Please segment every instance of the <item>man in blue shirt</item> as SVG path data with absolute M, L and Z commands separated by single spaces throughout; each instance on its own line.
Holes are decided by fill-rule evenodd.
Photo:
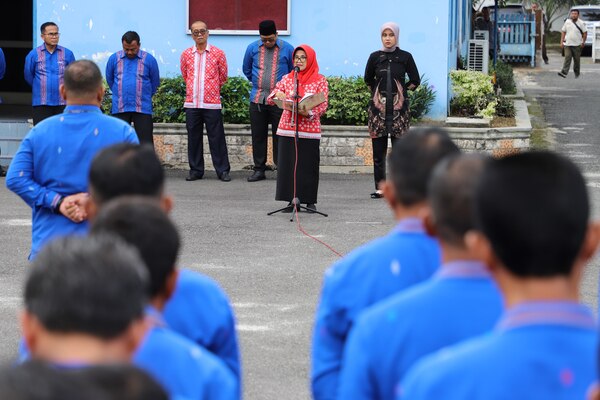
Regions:
M 140 143 L 149 143 L 153 145 L 152 97 L 156 92 L 160 83 L 159 70 L 156 59 L 150 54 L 140 49 L 140 37 L 135 31 L 128 31 L 122 37 L 122 50 L 111 55 L 106 66 L 106 77 L 108 85 L 112 93 L 112 115 L 130 124 L 133 123 Z
M 530 152 L 492 161 L 484 172 L 475 194 L 475 226 L 478 232 L 473 232 L 468 243 L 484 260 L 503 293 L 507 309 L 493 333 L 476 338 L 426 357 L 407 374 L 400 391 L 401 398 L 413 400 L 436 399 L 468 399 L 473 400 L 506 399 L 516 400 L 559 399 L 584 399 L 597 378 L 597 327 L 591 311 L 578 302 L 579 286 L 585 265 L 595 255 L 600 239 L 599 224 L 589 224 L 590 209 L 585 180 L 575 165 L 562 156 L 548 152 Z
M 440 266 L 440 250 L 437 241 L 427 235 L 422 219 L 429 211 L 427 199 L 427 183 L 432 170 L 438 162 L 446 156 L 460 153 L 446 132 L 432 128 L 413 131 L 402 138 L 393 149 L 389 159 L 390 179 L 383 184 L 384 195 L 398 223 L 389 235 L 375 240 L 353 251 L 330 268 L 325 274 L 320 303 L 317 310 L 312 345 L 312 392 L 315 400 L 325 400 L 336 399 L 344 346 L 349 331 L 361 312 L 373 304 L 431 277 Z
M 252 84 L 250 96 L 250 116 L 252 139 L 252 145 L 254 165 L 254 172 L 247 180 L 253 182 L 266 179 L 265 173 L 267 157 L 268 131 L 268 125 L 271 123 L 273 163 L 277 165 L 277 148 L 278 144 L 276 132 L 283 110 L 276 106 L 267 104 L 267 98 L 274 89 L 277 82 L 292 70 L 293 66 L 292 54 L 294 49 L 290 44 L 278 38 L 275 22 L 271 20 L 265 20 L 259 23 L 260 40 L 251 43 L 247 48 L 243 62 L 243 73 Z
M 49 118 L 33 128 L 23 140 L 9 167 L 6 179 L 6 187 L 21 197 L 32 209 L 33 216 L 32 231 L 32 247 L 29 259 L 33 258 L 46 241 L 58 236 L 86 233 L 87 228 L 84 214 L 78 213 L 72 215 L 68 212 L 74 201 L 86 195 L 89 168 L 93 157 L 100 150 L 115 143 L 124 142 L 137 143 L 138 140 L 132 128 L 122 121 L 102 114 L 100 108 L 104 92 L 101 73 L 95 63 L 87 60 L 80 60 L 71 64 L 65 71 L 61 94 L 68 101 L 64 114 Z
M 60 87 L 63 83 L 65 70 L 68 65 L 76 60 L 73 53 L 68 49 L 58 45 L 60 35 L 58 27 L 54 22 L 47 22 L 41 25 L 41 37 L 44 43 L 40 46 L 30 51 L 25 60 L 24 73 L 25 79 L 32 88 L 33 121 L 34 125 L 51 116 L 61 114 L 64 110 L 66 102 L 61 96 Z
M 465 238 L 473 227 L 472 216 L 472 205 L 476 184 L 482 172 L 486 159 L 478 155 L 465 155 L 444 160 L 435 169 L 429 184 L 429 202 L 431 206 L 431 216 L 425 221 L 429 231 L 435 233 L 441 244 L 443 265 L 433 278 L 379 303 L 365 311 L 352 329 L 345 348 L 338 399 L 393 400 L 396 395 L 395 390 L 403 376 L 418 359 L 441 348 L 492 330 L 502 311 L 502 300 L 499 291 L 486 268 L 466 245 Z
M 146 312 L 151 325 L 149 332 L 134 356 L 134 363 L 148 372 L 164 386 L 172 396 L 179 396 L 194 400 L 215 399 L 231 400 L 239 399 L 238 384 L 232 372 L 216 356 L 168 328 L 161 312 L 176 288 L 179 273 L 175 267 L 180 244 L 179 235 L 175 226 L 161 208 L 151 199 L 140 197 L 125 197 L 113 201 L 105 206 L 94 220 L 91 231 L 92 235 L 116 235 L 136 248 L 145 262 L 150 278 L 150 301 Z
M 114 237 L 76 237 L 60 238 L 47 245 L 32 264 L 24 289 L 24 309 L 20 319 L 23 338 L 28 351 L 32 358 L 42 360 L 63 368 L 77 368 L 89 365 L 128 362 L 144 337 L 147 327 L 144 316 L 149 280 L 143 261 L 134 249 Z
M 196 271 L 179 269 L 175 291 L 163 310 L 163 316 L 169 328 L 207 349 L 221 359 L 241 382 L 240 358 L 237 334 L 235 328 L 235 318 L 230 302 L 221 287 L 212 279 Z M 173 198 L 164 193 L 164 171 L 153 149 L 149 146 L 136 146 L 129 144 L 118 144 L 100 152 L 92 162 L 89 178 L 90 194 L 85 205 L 86 213 L 92 222 L 99 211 L 112 200 L 124 196 L 142 196 L 153 201 L 168 213 L 173 208 Z

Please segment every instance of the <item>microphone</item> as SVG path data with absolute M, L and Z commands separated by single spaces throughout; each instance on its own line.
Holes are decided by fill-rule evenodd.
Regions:
M 301 69 L 297 66 L 296 65 L 293 69 L 294 72 L 298 73 L 300 70 Z

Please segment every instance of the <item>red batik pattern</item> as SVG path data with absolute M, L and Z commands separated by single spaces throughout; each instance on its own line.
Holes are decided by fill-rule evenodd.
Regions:
M 184 107 L 189 108 L 198 108 L 221 109 L 220 90 L 227 79 L 227 63 L 225 53 L 221 50 L 214 46 L 208 45 L 206 49 L 201 53 L 194 47 L 185 50 L 182 54 L 180 60 L 180 65 L 182 76 L 186 83 L 186 95 Z
M 298 132 L 300 138 L 317 139 L 321 139 L 321 128 L 320 117 L 326 112 L 328 105 L 328 82 L 322 74 L 317 80 L 305 85 L 300 84 L 305 94 L 312 94 L 322 92 L 325 96 L 325 101 L 312 109 L 312 116 L 307 117 L 298 114 Z M 274 90 L 269 97 L 269 104 L 274 104 L 272 99 L 276 93 L 280 91 L 285 93 L 287 98 L 293 98 L 295 88 L 294 83 L 293 72 L 284 76 L 280 82 L 278 82 Z M 295 127 L 293 124 L 293 116 L 292 112 L 288 110 L 284 110 L 281 117 L 276 135 L 294 137 L 295 135 Z

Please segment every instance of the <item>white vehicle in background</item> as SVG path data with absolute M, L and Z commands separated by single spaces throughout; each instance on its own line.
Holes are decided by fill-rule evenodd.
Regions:
M 585 6 L 576 6 L 572 7 L 570 11 L 577 10 L 579 11 L 579 18 L 586 24 L 587 30 L 587 37 L 584 49 L 586 53 L 591 51 L 591 48 L 593 44 L 594 26 L 600 24 L 600 5 L 589 5 Z

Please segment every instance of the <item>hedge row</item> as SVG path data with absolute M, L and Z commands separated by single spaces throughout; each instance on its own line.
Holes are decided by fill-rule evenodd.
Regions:
M 336 125 L 367 125 L 367 105 L 371 95 L 369 90 L 361 77 L 329 77 L 329 107 L 322 120 L 323 124 Z M 161 83 L 153 99 L 154 115 L 154 122 L 185 122 L 185 115 L 183 107 L 185 92 L 185 83 L 181 76 L 171 78 L 161 78 Z M 251 87 L 250 83 L 245 77 L 230 77 L 221 90 L 224 119 L 225 123 L 249 123 L 249 94 Z M 423 79 L 422 85 L 414 91 L 409 91 L 409 99 L 411 107 L 411 116 L 414 121 L 423 117 L 430 109 L 435 99 L 435 88 L 428 84 L 427 80 Z M 112 97 L 108 89 L 103 102 L 103 108 L 104 112 L 110 112 Z

